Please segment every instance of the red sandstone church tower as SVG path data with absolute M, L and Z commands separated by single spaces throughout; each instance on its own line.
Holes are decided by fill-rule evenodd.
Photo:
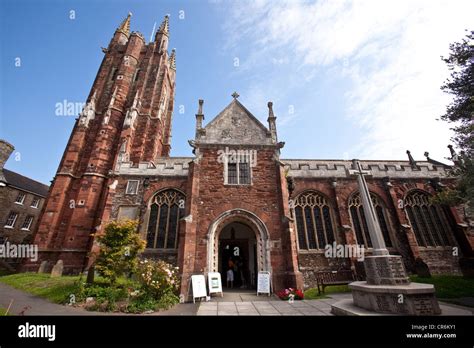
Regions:
M 24 270 L 35 270 L 40 262 L 47 260 L 50 268 L 58 259 L 63 260 L 65 273 L 76 273 L 82 271 L 87 265 L 87 255 L 92 246 L 94 233 L 100 230 L 110 185 L 113 181 L 108 176 L 120 161 L 137 162 L 153 162 L 156 157 L 168 157 L 170 150 L 170 134 L 175 91 L 175 51 L 168 55 L 169 29 L 169 16 L 165 17 L 155 36 L 154 41 L 147 44 L 141 33 L 130 32 L 130 13 L 116 30 L 107 48 L 103 49 L 105 55 L 91 89 L 86 105 L 76 121 L 42 212 L 34 240 L 41 253 L 37 264 L 25 264 Z

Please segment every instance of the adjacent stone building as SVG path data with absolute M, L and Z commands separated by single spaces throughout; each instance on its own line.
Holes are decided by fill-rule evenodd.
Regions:
M 4 166 L 10 155 L 14 151 L 14 147 L 6 141 L 0 139 L 0 245 L 8 242 L 14 244 L 28 244 L 33 242 L 33 232 L 37 224 L 49 187 L 41 183 L 12 171 L 5 169 Z M 0 268 L 6 267 L 12 270 L 18 265 L 19 261 L 16 259 L 0 259 Z
M 49 260 L 51 265 L 61 258 L 66 273 L 76 273 L 86 270 L 93 262 L 88 252 L 98 249 L 94 239 L 108 221 L 125 218 L 139 219 L 141 236 L 147 243 L 146 256 L 165 259 L 178 266 L 182 274 L 182 292 L 186 293 L 190 274 L 218 271 L 224 275 L 229 268 L 235 269 L 237 286 L 254 287 L 258 272 L 271 271 L 274 290 L 289 286 L 302 288 L 314 285 L 314 276 L 316 271 L 352 268 L 364 277 L 355 257 L 326 257 L 325 247 L 334 244 L 362 244 L 367 255 L 371 253 L 371 243 L 358 193 L 356 180 L 348 174 L 352 162 L 342 160 L 282 159 L 279 154 L 284 145 L 278 138 L 272 103 L 268 103 L 268 126 L 264 125 L 241 104 L 236 93 L 221 113 L 204 125 L 203 101 L 199 100 L 195 136 L 189 143 L 193 150 L 194 157 L 170 157 L 171 124 L 175 90 L 176 60 L 175 51 L 168 55 L 169 21 L 167 16 L 157 31 L 154 42 L 146 43 L 141 33 L 130 32 L 130 15 L 116 31 L 108 47 L 84 109 L 76 122 L 51 188 L 35 237 L 40 247 L 40 258 L 36 264 L 25 264 L 25 270 L 35 270 L 42 260 Z M 455 182 L 447 174 L 450 166 L 429 159 L 417 162 L 410 156 L 408 161 L 361 160 L 362 167 L 372 173 L 368 183 L 380 225 L 391 253 L 402 255 L 407 269 L 415 273 L 418 264 L 425 263 L 432 273 L 461 274 L 460 259 L 472 257 L 474 241 L 472 227 L 460 209 L 431 204 L 430 196 Z

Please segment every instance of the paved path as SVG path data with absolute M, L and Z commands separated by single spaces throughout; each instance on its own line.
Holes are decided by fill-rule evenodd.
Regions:
M 282 301 L 273 297 L 259 296 L 258 298 L 254 294 L 255 300 L 251 301 L 236 301 L 232 302 L 214 301 L 201 303 L 198 310 L 197 315 L 212 316 L 242 315 L 246 316 L 249 315 L 253 316 L 257 315 L 286 316 L 302 316 L 306 315 L 315 316 L 326 316 L 331 315 L 331 304 L 345 298 L 351 297 L 351 294 L 333 294 L 329 299 L 295 301 L 291 304 L 286 301 Z M 251 295 L 246 294 L 245 298 L 250 298 Z
M 88 311 L 82 308 L 56 304 L 39 297 L 14 288 L 6 284 L 0 283 L 0 307 L 7 309 L 13 299 L 9 312 L 9 315 L 45 315 L 49 316 L 54 315 L 133 315 L 135 314 L 114 313 L 106 312 L 98 312 Z M 148 315 L 195 315 L 199 305 L 189 304 L 180 304 L 167 311 L 154 312 Z
M 179 304 L 169 310 L 152 313 L 147 315 L 214 315 L 222 316 L 249 315 L 274 315 L 278 316 L 285 315 L 327 316 L 331 315 L 331 304 L 340 300 L 352 298 L 350 293 L 330 294 L 331 298 L 316 300 L 295 301 L 291 304 L 286 301 L 282 301 L 274 296 L 258 296 L 248 292 L 226 292 L 224 298 L 218 297 L 213 297 L 210 302 L 203 302 Z M 36 296 L 14 288 L 0 282 L 0 307 L 7 309 L 12 299 L 13 301 L 9 313 L 13 315 L 111 315 L 125 315 L 122 313 L 114 313 L 92 312 L 79 308 L 55 304 Z M 474 309 L 440 302 L 441 307 L 444 315 L 472 315 Z
M 11 302 L 11 306 L 9 312 L 10 315 L 22 315 L 22 311 L 24 315 L 86 315 L 91 313 L 79 308 L 75 308 L 70 306 L 65 306 L 52 303 L 44 299 L 17 289 L 5 284 L 0 283 L 0 307 L 7 309 Z

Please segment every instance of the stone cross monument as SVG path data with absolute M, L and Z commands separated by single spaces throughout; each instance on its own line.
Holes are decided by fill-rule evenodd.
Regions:
M 365 176 L 370 175 L 370 171 L 365 171 L 358 160 L 353 160 L 352 169 L 348 170 L 348 175 L 357 176 L 358 184 L 366 221 L 373 247 L 372 255 L 365 257 L 364 264 L 366 275 L 366 281 L 357 281 L 349 284 L 353 297 L 353 301 L 349 300 L 339 301 L 332 306 L 332 313 L 342 315 L 367 314 L 362 312 L 360 308 L 378 313 L 414 315 L 432 315 L 441 313 L 434 291 L 434 286 L 430 284 L 411 283 L 407 276 L 401 256 L 395 255 L 390 255 L 386 247 L 370 196 Z
M 366 181 L 365 180 L 364 175 L 371 175 L 371 172 L 362 170 L 359 160 L 353 160 L 353 167 L 356 169 L 350 169 L 349 174 L 357 177 L 358 184 L 366 221 L 373 247 L 373 255 L 390 255 L 386 247 L 376 215 L 375 209 L 372 203 Z

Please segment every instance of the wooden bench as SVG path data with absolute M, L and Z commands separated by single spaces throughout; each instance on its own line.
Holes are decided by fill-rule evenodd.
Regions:
M 352 270 L 341 270 L 339 271 L 322 271 L 316 272 L 316 278 L 317 282 L 318 294 L 321 294 L 321 289 L 324 294 L 325 286 L 338 285 L 346 285 L 356 280 Z

